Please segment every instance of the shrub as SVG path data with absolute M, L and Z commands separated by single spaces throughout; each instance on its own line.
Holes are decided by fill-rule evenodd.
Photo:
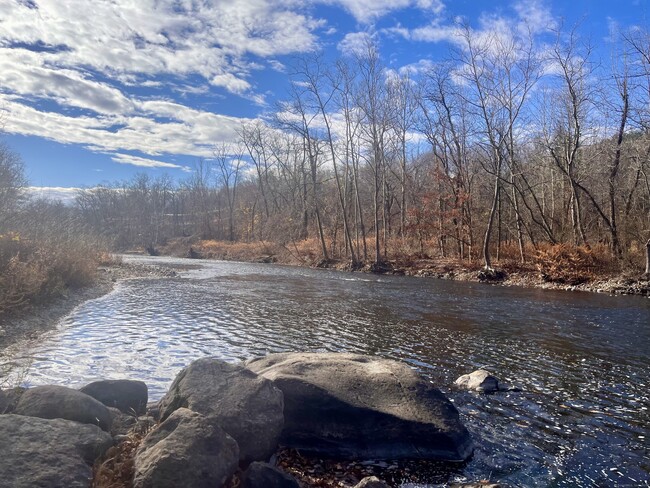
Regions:
M 567 244 L 547 245 L 538 250 L 535 259 L 536 266 L 545 281 L 573 285 L 577 285 L 588 281 L 594 278 L 596 274 L 605 271 L 611 271 L 613 265 L 607 251 L 602 247 L 589 248 L 582 246 L 575 246 Z
M 64 212 L 57 204 L 54 208 L 62 213 L 51 212 L 39 223 L 39 215 L 31 211 L 21 214 L 18 226 L 20 231 L 7 232 L 0 236 L 0 314 L 32 302 L 63 294 L 70 288 L 76 288 L 88 285 L 94 281 L 98 264 L 108 259 L 101 242 L 83 229 L 75 225 L 75 220 Z M 39 212 L 52 209 L 41 204 L 38 208 Z

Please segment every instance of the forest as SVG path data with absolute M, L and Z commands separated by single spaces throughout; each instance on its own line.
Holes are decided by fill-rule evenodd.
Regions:
M 650 33 L 639 28 L 625 32 L 610 41 L 609 59 L 599 59 L 591 42 L 564 28 L 542 44 L 531 32 L 476 32 L 461 24 L 445 61 L 389 69 L 372 37 L 352 55 L 329 62 L 316 54 L 293 60 L 289 94 L 267 114 L 240 126 L 238 142 L 215 144 L 212 157 L 199 159 L 184 181 L 140 174 L 132 179 L 80 190 L 71 207 L 25 199 L 25 182 L 14 154 L 4 147 L 0 167 L 14 169 L 13 178 L 3 176 L 1 233 L 4 244 L 3 267 L 26 260 L 10 250 L 17 240 L 38 241 L 35 231 L 58 225 L 70 239 L 77 235 L 99 257 L 99 249 L 127 250 L 144 249 L 153 254 L 171 252 L 192 257 L 234 257 L 221 249 L 265 249 L 272 260 L 280 250 L 293 259 L 279 259 L 303 264 L 381 270 L 392 263 L 426 259 L 461 263 L 490 271 L 497 268 L 539 271 L 549 280 L 564 280 L 575 267 L 578 280 L 590 273 L 650 272 L 646 258 L 650 243 Z M 48 222 L 25 229 L 25 222 Z
M 488 269 L 505 258 L 523 264 L 542 254 L 571 248 L 577 256 L 608 255 L 613 266 L 642 265 L 650 230 L 650 35 L 638 29 L 622 34 L 612 45 L 610 60 L 596 59 L 593 46 L 572 31 L 559 31 L 553 41 L 540 45 L 531 32 L 477 34 L 467 27 L 458 26 L 458 47 L 450 49 L 447 61 L 397 70 L 388 69 L 371 39 L 353 57 L 327 62 L 315 55 L 296 60 L 291 70 L 291 92 L 270 116 L 242 125 L 238 143 L 215 145 L 213 158 L 198 161 L 189 179 L 177 184 L 165 175 L 155 179 L 142 174 L 132 180 L 82 191 L 75 202 L 84 219 L 121 249 L 142 246 L 152 251 L 177 237 L 236 242 L 269 242 L 298 250 L 297 243 L 310 240 L 316 260 L 379 264 L 397 256 L 427 256 L 482 263 Z

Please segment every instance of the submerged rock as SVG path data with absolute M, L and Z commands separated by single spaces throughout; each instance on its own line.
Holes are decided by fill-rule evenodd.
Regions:
M 145 414 L 148 400 L 148 390 L 147 386 L 144 382 L 131 380 L 121 379 L 123 380 L 105 380 L 93 382 L 81 388 L 80 391 L 94 398 L 109 407 L 117 408 L 121 411 L 128 414 L 140 415 Z
M 57 418 L 75 421 L 80 423 L 98 425 L 102 430 L 110 431 L 112 418 L 110 413 L 105 405 L 88 395 L 77 390 L 61 386 L 48 385 L 28 389 L 22 394 L 14 411 L 16 414 L 47 419 Z
M 218 359 L 204 358 L 193 362 L 179 373 L 165 396 L 159 403 L 161 419 L 165 419 L 179 407 L 186 407 L 207 417 L 234 438 L 239 445 L 240 457 L 243 462 L 268 460 L 277 448 L 284 421 L 283 411 L 284 405 L 282 392 L 268 380 L 257 375 L 241 365 L 227 363 Z
M 460 421 L 458 411 L 441 392 L 405 364 L 395 361 L 353 354 L 285 353 L 252 360 L 246 364 L 250 369 L 271 380 L 284 393 L 285 409 L 285 424 L 281 441 L 286 446 L 318 455 L 356 459 L 397 459 L 402 458 L 462 461 L 471 456 L 472 444 L 468 431 Z
M 252 462 L 242 476 L 240 488 L 299 488 L 298 482 L 290 475 L 266 463 L 258 462 Z
M 0 416 L 0 488 L 67 487 L 65 488 L 89 487 L 92 477 L 92 465 L 112 444 L 111 436 L 94 425 L 86 425 L 64 419 L 46 419 L 10 414 Z
M 355 488 L 389 488 L 389 485 L 375 476 L 370 476 L 362 479 L 358 484 L 353 487 Z
M 134 480 L 134 488 L 207 488 L 220 487 L 238 469 L 239 451 L 236 441 L 203 415 L 181 407 L 173 413 L 143 440 L 136 454 L 134 464 L 135 471 Z
M 485 370 L 480 369 L 469 374 L 463 375 L 456 380 L 454 384 L 459 387 L 472 391 L 487 393 L 495 392 L 499 390 L 499 383 L 496 377 L 493 376 Z

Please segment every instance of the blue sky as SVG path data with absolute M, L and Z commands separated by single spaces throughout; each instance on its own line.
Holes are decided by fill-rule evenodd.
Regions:
M 288 90 L 287 68 L 296 57 L 322 51 L 327 60 L 347 54 L 369 34 L 377 38 L 386 67 L 397 70 L 406 66 L 421 67 L 446 57 L 453 38 L 453 24 L 462 18 L 476 30 L 527 22 L 543 37 L 554 27 L 579 23 L 579 32 L 590 39 L 603 59 L 609 56 L 608 37 L 613 29 L 649 24 L 650 2 L 643 0 L 528 0 L 213 0 L 0 0 L 0 107 L 4 141 L 22 156 L 32 186 L 65 188 L 90 187 L 99 183 L 126 179 L 141 171 L 156 176 L 166 172 L 176 179 L 186 178 L 199 157 L 209 158 L 215 145 L 233 142 L 242 123 L 268 114 Z

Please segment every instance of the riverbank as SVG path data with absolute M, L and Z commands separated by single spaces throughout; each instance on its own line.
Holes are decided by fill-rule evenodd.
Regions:
M 136 263 L 129 263 L 117 261 L 109 265 L 101 266 L 97 269 L 95 281 L 89 286 L 78 288 L 69 288 L 60 296 L 28 305 L 5 314 L 0 314 L 0 350 L 20 341 L 33 338 L 44 332 L 53 329 L 59 320 L 67 315 L 77 306 L 89 300 L 98 298 L 111 292 L 118 281 L 136 278 L 158 278 L 176 276 L 176 271 L 170 267 L 158 266 Z
M 156 250 L 161 254 L 178 257 L 281 264 L 381 274 L 388 274 L 487 283 L 496 285 L 571 291 L 582 291 L 620 295 L 650 296 L 650 277 L 644 276 L 631 265 L 624 271 L 619 270 L 608 261 L 604 254 L 561 246 L 538 254 L 523 265 L 516 259 L 503 259 L 495 264 L 495 272 L 485 273 L 481 262 L 460 261 L 448 258 L 423 258 L 401 253 L 389 252 L 389 258 L 379 266 L 370 264 L 354 267 L 348 262 L 332 259 L 326 262 L 321 259 L 315 242 L 303 241 L 287 246 L 268 242 L 234 243 L 219 241 L 184 238 L 170 241 L 167 245 Z

